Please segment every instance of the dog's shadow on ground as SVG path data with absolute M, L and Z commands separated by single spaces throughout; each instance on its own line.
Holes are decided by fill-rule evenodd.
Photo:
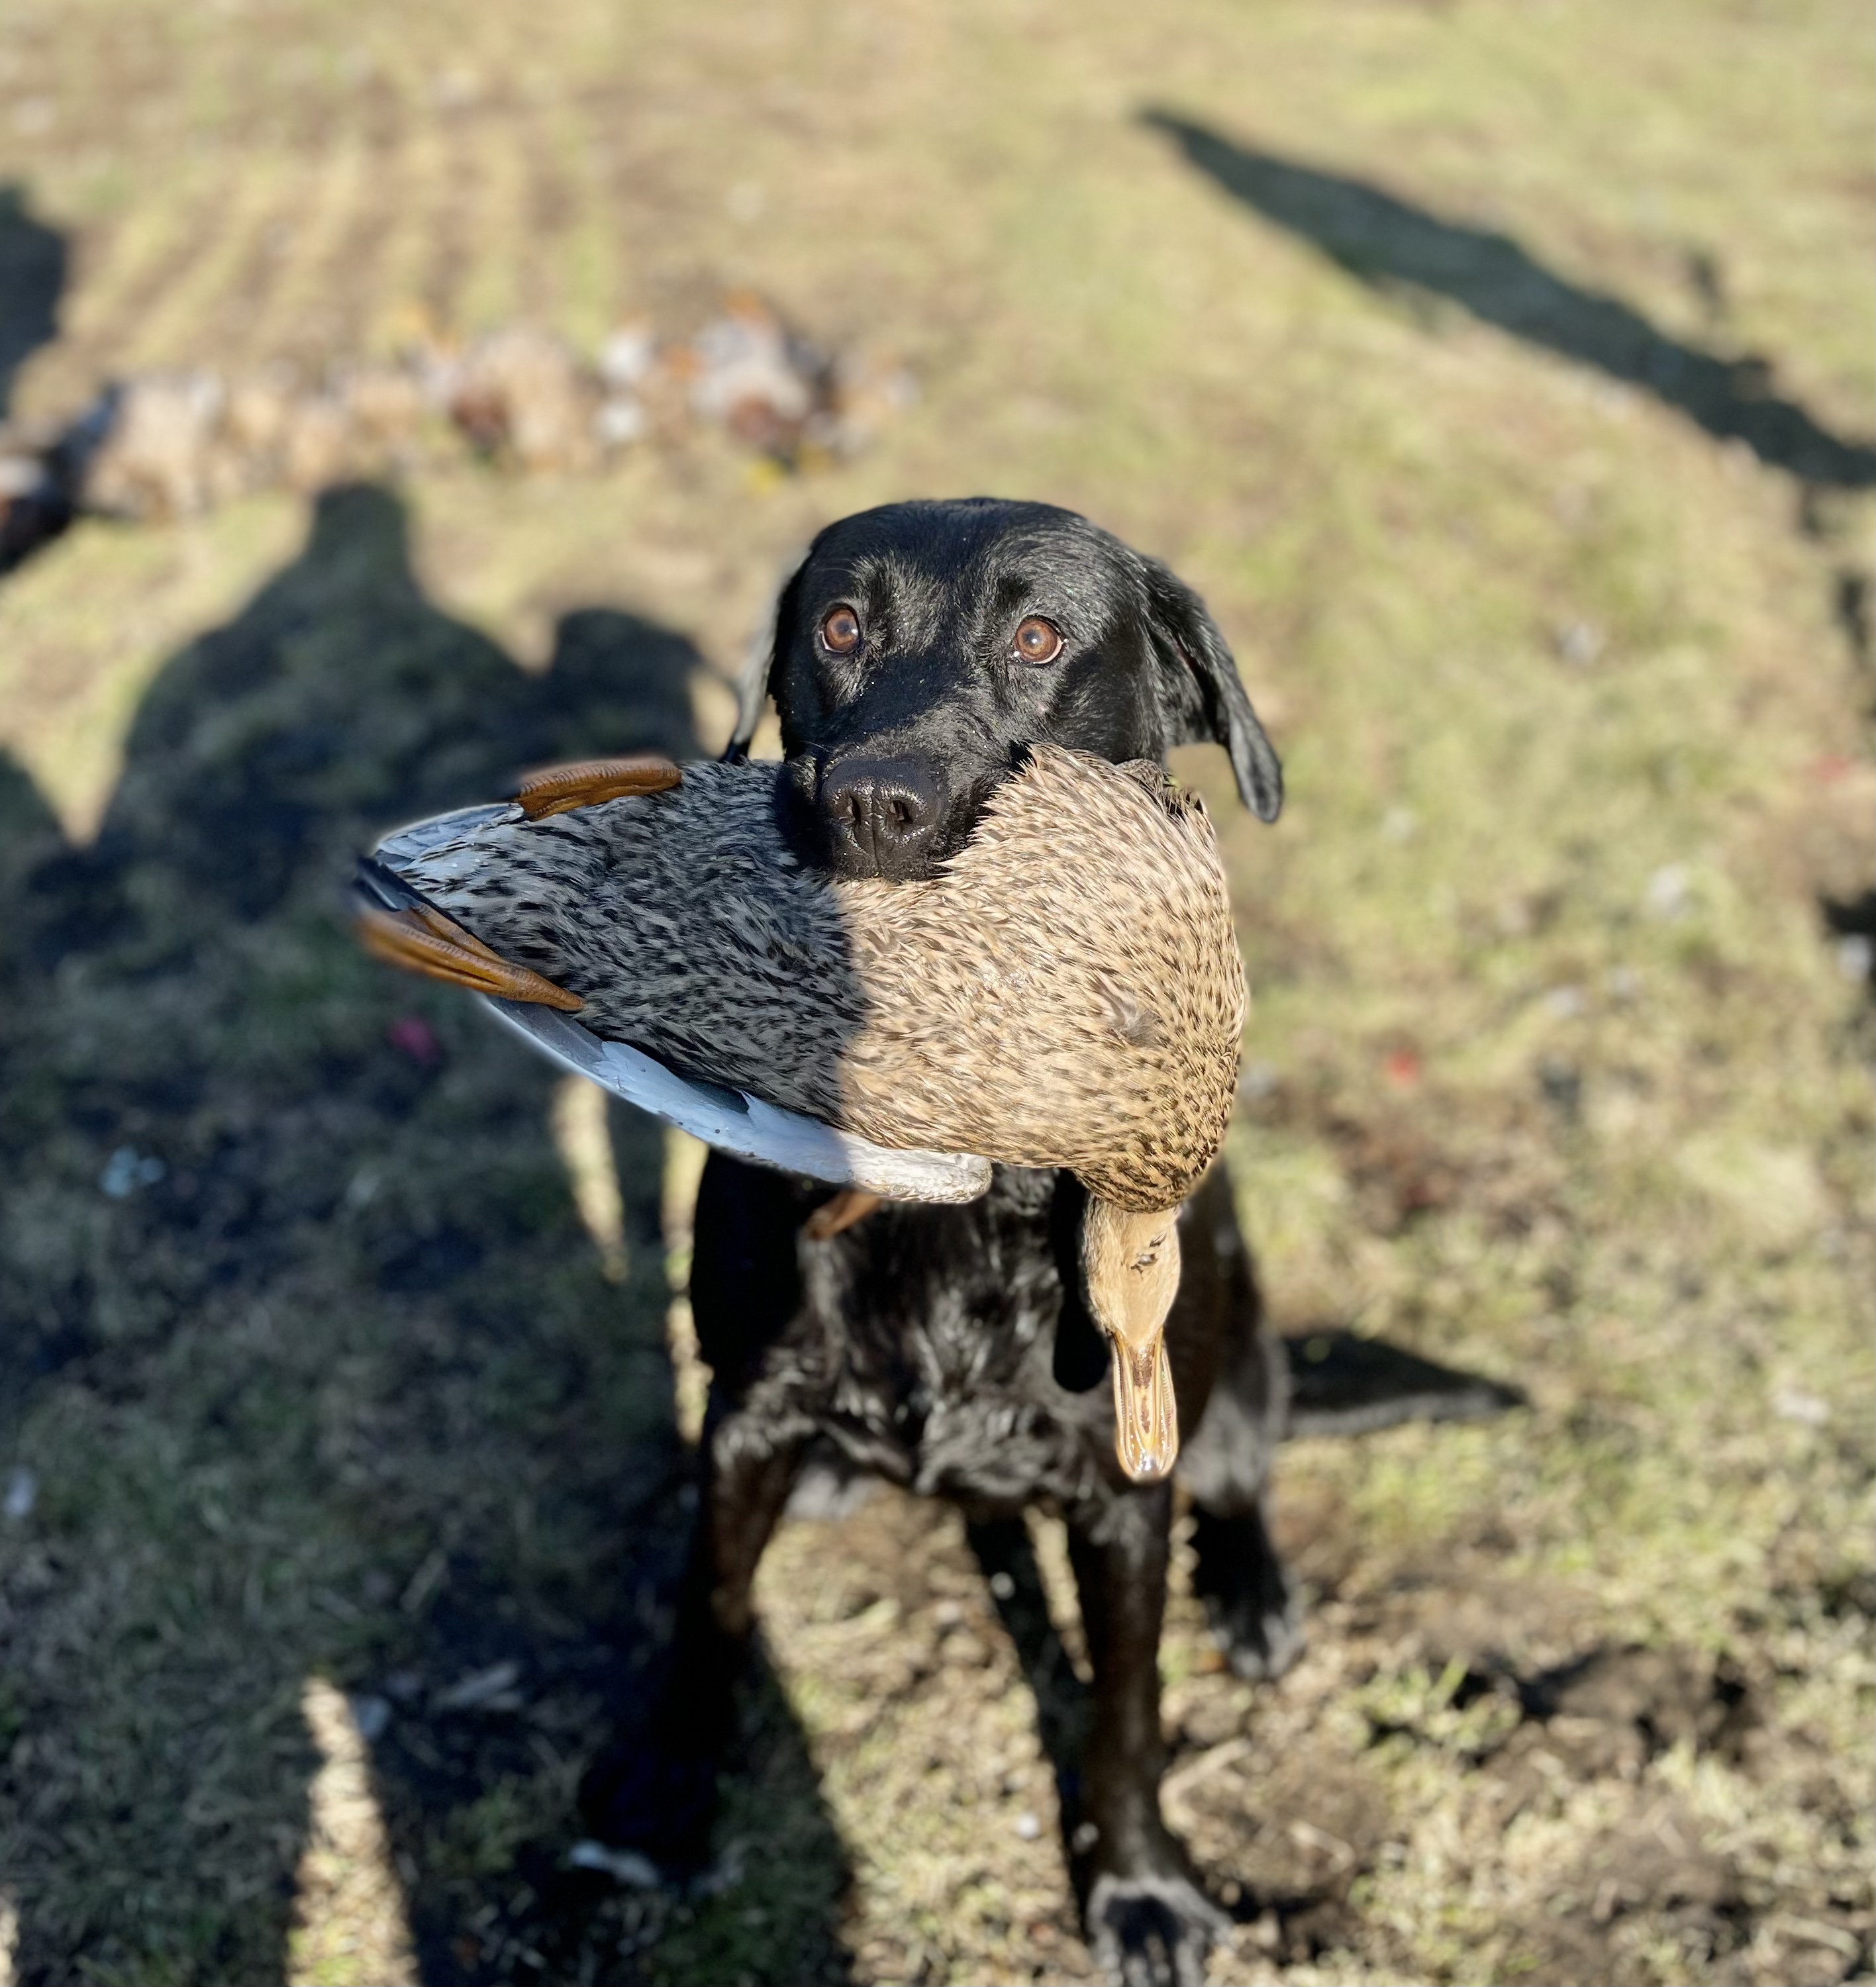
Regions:
M 336 1952 L 367 1978 L 403 1905 L 423 1980 L 636 1979 L 650 1954 L 686 1978 L 837 1979 L 835 1918 L 847 1873 L 800 1737 L 771 1682 L 755 1689 L 728 1810 L 761 1807 L 764 1842 L 735 1887 L 689 1904 L 570 1866 L 579 1773 L 609 1726 L 650 1695 L 690 1520 L 665 1343 L 660 1129 L 620 1108 L 609 1119 L 624 1203 L 628 1269 L 615 1281 L 582 1226 L 548 1125 L 555 1077 L 457 995 L 400 979 L 359 955 L 347 932 L 342 889 L 353 852 L 396 821 L 488 796 L 526 764 L 639 747 L 694 753 L 687 682 L 700 658 L 680 636 L 610 611 L 567 616 L 551 668 L 535 676 L 425 600 L 410 572 L 401 506 L 363 487 L 322 499 L 305 549 L 235 618 L 170 660 L 136 715 L 123 778 L 95 845 L 69 848 L 23 774 L 0 778 L 0 1157 L 11 1181 L 0 1243 L 0 1440 L 8 1517 L 0 1535 L 0 1868 L 18 1898 L 15 1980 L 318 1978 Z M 369 1830 L 348 1836 L 335 1692 L 348 1699 L 388 1839 L 390 1872 L 371 1874 Z

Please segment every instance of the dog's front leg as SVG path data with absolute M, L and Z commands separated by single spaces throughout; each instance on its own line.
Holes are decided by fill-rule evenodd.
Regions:
M 1095 1678 L 1093 1722 L 1084 1765 L 1082 1806 L 1074 1847 L 1085 1856 L 1085 1910 L 1091 1940 L 1100 1962 L 1127 1987 L 1199 1987 L 1206 1950 L 1224 1920 L 1194 1883 L 1184 1854 L 1160 1817 L 1158 1786 L 1162 1765 L 1158 1659 L 1169 1554 L 1171 1488 L 1164 1486 L 1119 1492 L 1096 1506 L 1070 1514 L 1069 1543 Z
M 753 1611 L 751 1590 L 757 1563 L 788 1500 L 805 1442 L 734 1409 L 712 1415 L 704 1442 L 698 1520 L 683 1583 L 663 1687 L 645 1722 L 608 1749 L 587 1776 L 581 1800 L 589 1823 L 608 1844 L 638 1850 L 673 1873 L 695 1870 L 707 1860 L 718 1765 L 734 1726 L 733 1690 L 746 1655 Z

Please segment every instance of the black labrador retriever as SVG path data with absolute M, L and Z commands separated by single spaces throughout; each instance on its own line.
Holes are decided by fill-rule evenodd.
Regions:
M 728 1699 L 750 1627 L 752 1575 L 805 1460 L 818 1450 L 992 1520 L 1044 1503 L 1065 1519 L 1095 1675 L 1093 1716 L 1076 1813 L 1065 1817 L 1077 1881 L 1096 1949 L 1126 1980 L 1197 1981 L 1217 1918 L 1159 1812 L 1162 1758 L 1157 1658 L 1169 1556 L 1170 1486 L 1129 1483 L 1115 1465 L 1105 1348 L 1086 1310 L 1075 1246 L 1081 1189 L 1068 1174 L 999 1168 L 987 1196 L 960 1208 L 888 1204 L 827 1240 L 804 1232 L 828 1190 L 713 1155 L 700 1188 L 691 1295 L 700 1347 L 714 1374 L 703 1448 L 702 1506 L 666 1685 L 646 1735 L 600 1762 L 585 1789 L 589 1820 L 608 1839 L 680 1868 L 705 1856 L 717 1757 L 734 1726 Z M 1041 504 L 980 499 L 889 504 L 822 531 L 780 596 L 772 650 L 751 671 L 731 754 L 746 751 L 767 693 L 778 703 L 786 753 L 784 829 L 802 853 L 842 874 L 916 878 L 961 845 L 989 794 L 1038 740 L 1129 761 L 1198 740 L 1226 747 L 1244 802 L 1267 821 L 1281 805 L 1281 772 L 1220 634 L 1196 595 L 1166 568 L 1070 512 Z M 1284 1351 L 1267 1330 L 1223 1166 L 1215 1167 L 1181 1215 L 1183 1283 L 1166 1334 L 1187 1442 L 1178 1467 L 1197 1510 L 1198 1585 L 1233 1667 L 1250 1676 L 1280 1670 L 1298 1645 L 1294 1598 L 1264 1524 L 1266 1479 L 1286 1408 Z

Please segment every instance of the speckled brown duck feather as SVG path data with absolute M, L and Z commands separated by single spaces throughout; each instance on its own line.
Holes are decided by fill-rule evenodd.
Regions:
M 1212 825 L 1203 808 L 1149 763 L 1121 766 L 1041 744 L 993 797 L 971 838 L 935 879 L 912 882 L 832 879 L 798 862 L 775 827 L 776 768 L 760 764 L 687 765 L 680 785 L 541 818 L 496 821 L 400 866 L 410 883 L 496 953 L 580 997 L 582 1024 L 680 1068 L 892 1145 L 978 1152 L 1010 1164 L 1070 1168 L 1104 1201 L 1139 1213 L 1176 1206 L 1216 1153 L 1231 1108 L 1247 995 Z

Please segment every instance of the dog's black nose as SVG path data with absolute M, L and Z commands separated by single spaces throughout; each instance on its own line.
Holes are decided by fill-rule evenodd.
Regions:
M 833 761 L 824 769 L 818 796 L 835 868 L 849 874 L 904 878 L 926 874 L 942 816 L 944 798 L 934 768 L 909 758 L 852 756 Z

